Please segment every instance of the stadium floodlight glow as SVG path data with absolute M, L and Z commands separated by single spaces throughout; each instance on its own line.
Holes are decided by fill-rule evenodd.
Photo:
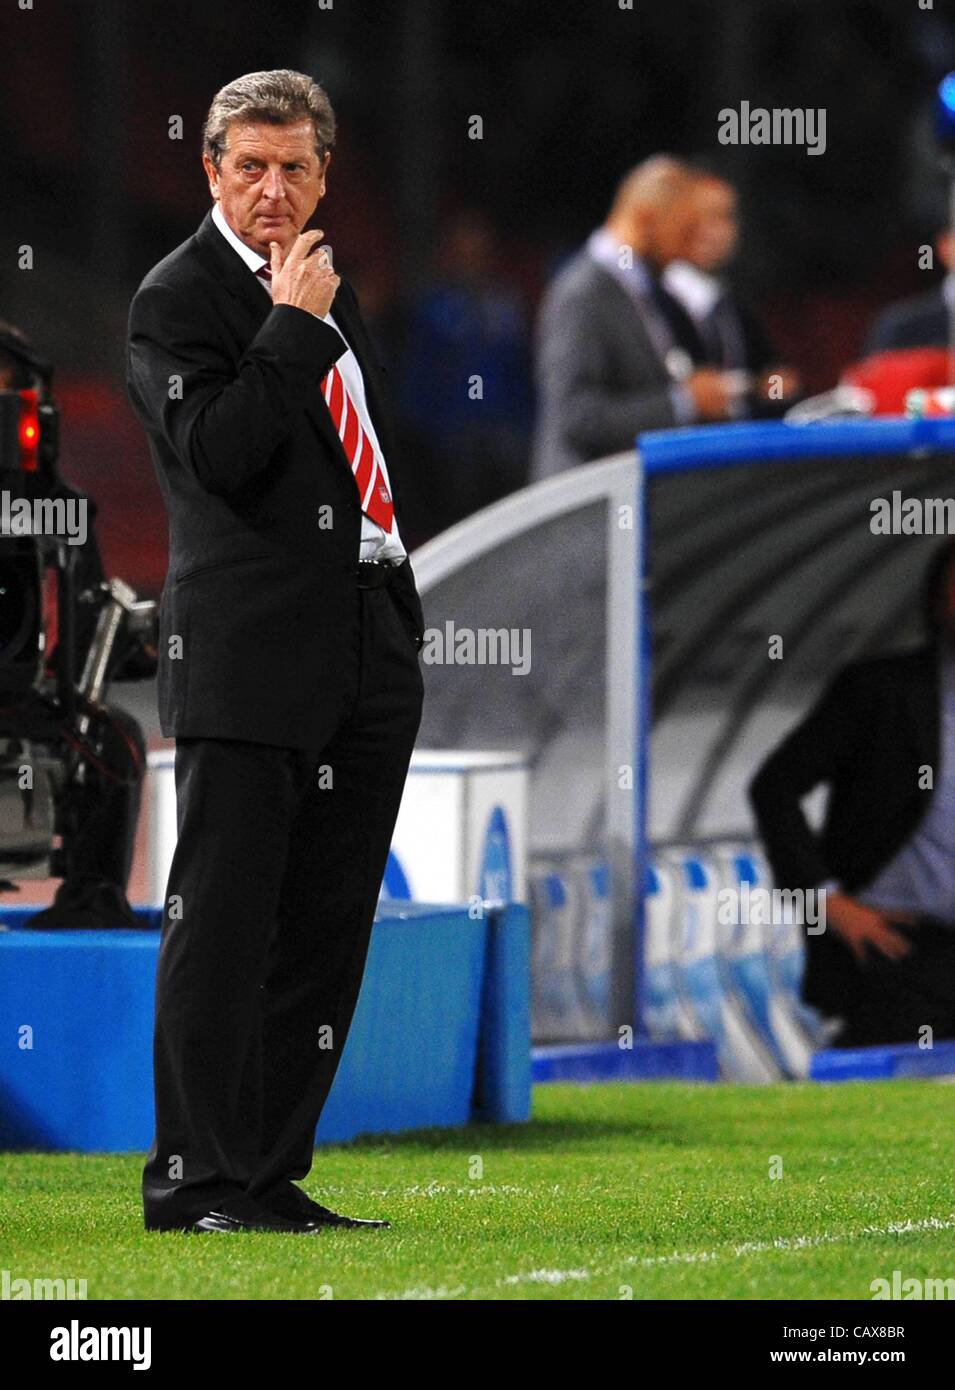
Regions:
M 955 155 L 955 71 L 946 75 L 938 85 L 935 106 L 935 128 L 937 139 L 945 151 Z

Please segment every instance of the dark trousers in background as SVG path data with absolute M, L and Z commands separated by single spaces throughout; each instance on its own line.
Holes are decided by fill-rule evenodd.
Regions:
M 142 926 L 126 897 L 134 853 L 147 751 L 142 729 L 134 717 L 118 706 L 109 705 L 96 733 L 104 740 L 99 759 L 112 775 L 98 769 L 92 769 L 74 811 L 75 822 L 66 838 L 68 852 L 62 879 L 50 906 L 35 913 L 29 924 L 34 929 L 128 929 Z
M 227 739 L 182 738 L 176 748 L 178 840 L 170 872 L 157 978 L 154 1056 L 156 1135 L 142 1177 L 146 1226 L 186 1224 L 222 1199 L 239 1192 L 259 1197 L 282 1179 L 302 1179 L 312 1165 L 315 1128 L 338 1067 L 360 989 L 378 896 L 421 712 L 424 687 L 415 640 L 386 586 L 361 590 L 360 647 L 356 694 L 322 748 L 307 751 Z M 331 770 L 332 786 L 321 786 L 322 768 Z
M 92 878 L 114 883 L 124 890 L 128 887 L 133 860 L 147 754 L 147 749 L 141 726 L 129 712 L 111 704 L 107 707 L 109 718 L 103 725 L 104 747 L 102 759 L 116 773 L 116 780 L 103 780 L 101 793 L 92 799 L 71 846 L 69 880 L 74 881 Z
M 913 942 L 909 954 L 895 962 L 870 949 L 865 967 L 856 965 L 853 974 L 846 979 L 843 1002 L 838 1011 L 844 1026 L 831 1045 L 838 1047 L 857 1047 L 883 1043 L 918 1043 L 926 1024 L 932 1029 L 932 1041 L 955 1040 L 955 926 L 922 919 L 916 924 L 892 921 L 891 926 Z

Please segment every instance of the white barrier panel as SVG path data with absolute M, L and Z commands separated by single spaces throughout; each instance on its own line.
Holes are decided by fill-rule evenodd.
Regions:
M 462 903 L 478 892 L 485 898 L 527 902 L 527 818 L 528 774 L 525 758 L 515 753 L 420 750 L 414 754 L 392 841 L 392 848 L 406 876 L 414 901 Z
M 532 928 L 532 1035 L 536 1043 L 569 1041 L 586 1035 L 587 1022 L 578 979 L 578 944 L 583 935 L 578 897 L 573 877 L 557 869 L 546 873 L 536 869 L 531 882 Z
M 650 1036 L 659 1041 L 711 1037 L 717 1044 L 722 1074 L 725 1079 L 763 1081 L 775 1076 L 806 1078 L 814 1050 L 826 1045 L 833 1028 L 801 1000 L 800 989 L 805 960 L 804 926 L 790 914 L 779 915 L 774 905 L 772 877 L 763 853 L 752 843 L 711 844 L 707 849 L 662 850 L 649 864 L 645 899 L 643 1020 Z
M 613 950 L 613 888 L 611 868 L 600 855 L 577 853 L 560 856 L 531 857 L 529 892 L 532 922 L 532 1032 L 535 1043 L 581 1040 L 603 1040 L 614 1033 L 611 994 Z
M 462 903 L 478 892 L 487 899 L 526 902 L 527 889 L 527 766 L 522 756 L 512 753 L 429 750 L 414 752 L 392 841 L 392 857 L 397 860 L 413 900 L 436 903 Z M 162 905 L 177 834 L 173 749 L 149 753 L 147 778 L 149 906 Z
M 676 869 L 656 860 L 648 866 L 645 900 L 644 937 L 643 1018 L 649 1037 L 657 1041 L 697 1041 L 704 1036 L 680 990 L 680 976 L 674 931 L 675 915 L 674 903 L 676 891 L 675 882 Z
M 727 847 L 713 852 L 724 887 L 730 891 L 735 905 L 731 914 L 723 913 L 718 928 L 720 951 L 731 985 L 750 1023 L 784 1075 L 800 1079 L 808 1076 L 812 1050 L 812 1040 L 800 1022 L 799 986 L 804 965 L 805 945 L 798 926 L 791 927 L 774 920 L 771 902 L 772 881 L 764 856 L 744 847 Z M 770 962 L 773 945 L 783 940 L 792 969 L 785 983 L 779 979 Z
M 721 1074 L 728 1080 L 761 1084 L 780 1079 L 782 1072 L 750 1021 L 746 1007 L 738 995 L 721 950 L 718 915 L 720 880 L 715 863 L 689 852 L 675 852 L 664 857 L 675 871 L 673 934 L 679 993 L 703 1036 L 711 1038 L 716 1044 Z

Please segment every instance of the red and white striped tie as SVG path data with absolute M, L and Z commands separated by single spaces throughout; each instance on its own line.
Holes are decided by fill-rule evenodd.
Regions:
M 325 376 L 321 379 L 320 386 L 350 465 L 361 500 L 361 509 L 387 533 L 391 533 L 394 516 L 393 502 L 374 448 L 362 425 L 356 408 L 336 365 L 332 364 Z M 270 266 L 264 265 L 254 272 L 269 285 L 272 277 Z

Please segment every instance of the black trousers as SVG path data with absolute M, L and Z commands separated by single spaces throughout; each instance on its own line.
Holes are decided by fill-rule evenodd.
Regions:
M 415 638 L 386 586 L 362 590 L 356 689 L 321 748 L 305 750 L 214 738 L 178 739 L 176 753 L 178 839 L 169 877 L 157 975 L 154 1057 L 156 1133 L 143 1173 L 142 1194 L 147 1228 L 186 1223 L 229 1195 L 261 1196 L 282 1179 L 303 1179 L 312 1165 L 315 1128 L 336 1072 L 358 998 L 379 891 L 422 708 L 423 682 Z
M 857 1047 L 883 1043 L 918 1043 L 926 1026 L 931 1028 L 933 1041 L 955 1039 L 955 927 L 924 919 L 915 924 L 893 921 L 893 928 L 906 936 L 913 945 L 909 953 L 895 962 L 870 948 L 864 967 L 851 958 L 838 1010 L 844 1026 L 831 1045 L 838 1047 Z

